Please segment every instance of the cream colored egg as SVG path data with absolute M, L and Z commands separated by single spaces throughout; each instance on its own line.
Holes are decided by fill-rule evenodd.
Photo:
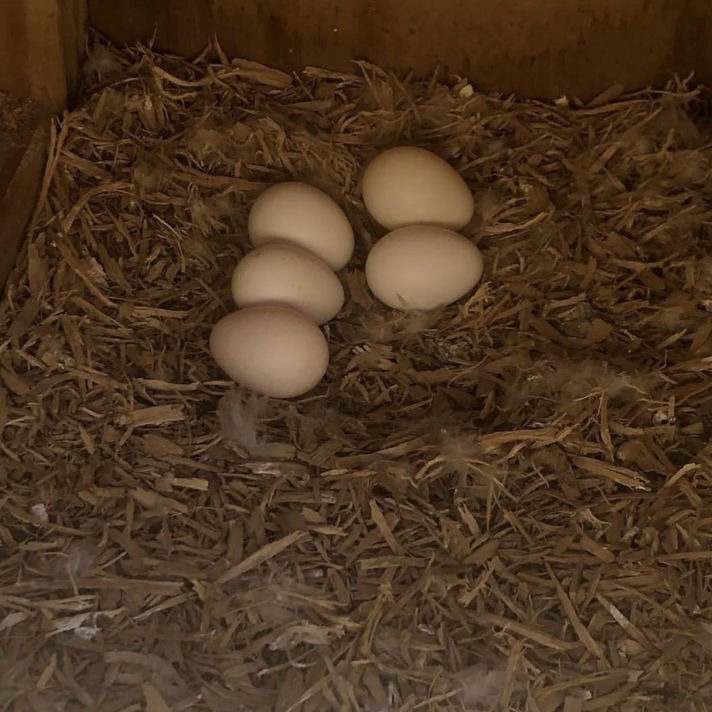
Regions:
M 391 230 L 407 225 L 420 224 L 438 226 L 456 230 L 462 228 L 471 220 L 474 210 L 473 196 L 460 174 L 445 161 L 435 154 L 420 147 L 404 146 L 389 149 L 378 155 L 367 167 L 362 179 L 362 194 L 367 210 L 378 223 Z
M 462 297 L 474 287 L 480 279 L 483 271 L 483 260 L 479 249 L 464 236 L 444 228 L 428 226 L 408 226 L 390 232 L 374 245 L 366 261 L 366 280 L 373 294 L 385 304 L 396 309 L 429 311 L 449 304 Z
M 214 325 L 210 337 L 210 350 L 214 359 L 227 375 L 241 385 L 256 393 L 277 398 L 291 398 L 304 394 L 316 386 L 323 377 L 328 367 L 329 355 L 328 344 L 323 334 L 314 322 L 303 314 L 293 309 L 279 306 L 255 306 L 234 312 L 224 317 Z
M 307 250 L 318 256 L 335 270 L 341 269 L 350 259 L 354 248 L 353 230 L 344 212 L 328 195 L 315 187 L 301 182 L 283 182 L 266 189 L 255 201 L 250 212 L 248 222 L 248 232 L 253 245 L 258 246 L 275 241 L 285 241 Z
M 237 265 L 233 273 L 231 286 L 234 300 L 238 307 L 245 307 L 270 304 L 291 307 L 303 313 L 318 324 L 322 324 L 334 318 L 344 304 L 344 290 L 338 278 L 327 264 L 312 253 L 292 245 L 280 243 L 269 243 L 248 253 Z

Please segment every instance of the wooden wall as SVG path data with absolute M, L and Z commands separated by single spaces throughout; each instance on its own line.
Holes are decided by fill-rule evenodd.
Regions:
M 565 93 L 587 100 L 618 81 L 630 89 L 666 81 L 674 71 L 685 76 L 694 67 L 700 80 L 712 85 L 712 0 L 186 0 L 184 0 L 89 0 L 91 23 L 118 43 L 149 38 L 156 26 L 158 47 L 189 56 L 198 53 L 215 33 L 229 56 L 244 56 L 288 69 L 310 64 L 347 69 L 352 58 L 365 58 L 393 68 L 428 72 L 436 60 L 443 60 L 452 71 L 466 75 L 486 90 L 513 91 L 525 96 L 555 97 Z
M 0 90 L 15 96 L 30 98 L 51 112 L 61 111 L 77 87 L 81 54 L 85 43 L 87 12 L 86 0 L 0 0 Z
M 27 123 L 18 134 L 21 142 L 11 146 L 0 144 L 0 293 L 7 277 L 13 268 L 17 254 L 22 244 L 26 225 L 33 213 L 44 170 L 49 132 L 49 122 L 46 116 L 43 120 L 38 119 L 31 107 L 27 107 Z

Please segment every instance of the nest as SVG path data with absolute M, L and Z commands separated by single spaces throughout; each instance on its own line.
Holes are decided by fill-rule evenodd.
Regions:
M 702 710 L 712 697 L 712 377 L 711 136 L 691 120 L 697 93 L 677 80 L 664 90 L 551 104 L 480 94 L 467 81 L 438 75 L 425 82 L 357 62 L 352 75 L 310 68 L 295 76 L 242 60 L 229 61 L 215 45 L 193 63 L 136 46 L 119 53 L 99 44 L 86 70 L 84 102 L 53 127 L 49 161 L 30 236 L 0 308 L 0 421 L 3 432 L 0 464 L 0 707 L 15 710 L 194 710 L 263 712 L 510 710 L 538 712 Z M 258 399 L 233 388 L 206 350 L 210 326 L 232 308 L 228 280 L 235 261 L 250 249 L 244 228 L 250 203 L 262 188 L 292 177 L 316 184 L 345 208 L 357 233 L 356 255 L 342 276 L 350 298 L 341 315 L 326 327 L 332 355 L 328 376 L 315 392 L 293 403 Z M 401 142 L 429 147 L 457 167 L 476 195 L 476 217 L 466 231 L 486 256 L 485 279 L 469 298 L 436 314 L 403 314 L 378 306 L 364 287 L 363 259 L 382 231 L 366 216 L 358 189 L 363 166 L 379 149 Z

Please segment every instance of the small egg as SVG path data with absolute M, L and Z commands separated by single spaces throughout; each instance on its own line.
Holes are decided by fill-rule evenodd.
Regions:
M 316 386 L 323 377 L 328 367 L 329 351 L 326 338 L 315 323 L 302 313 L 290 308 L 279 306 L 255 306 L 234 312 L 224 317 L 214 325 L 210 337 L 210 350 L 214 359 L 227 375 L 241 385 L 259 394 L 277 398 L 291 398 L 304 394 Z
M 352 228 L 344 212 L 328 195 L 315 187 L 301 182 L 284 182 L 272 186 L 261 193 L 252 206 L 248 220 L 248 232 L 253 245 L 258 246 L 275 241 L 285 241 L 307 250 L 321 258 L 334 270 L 340 270 L 350 259 L 354 248 L 354 237 Z
M 362 178 L 362 195 L 367 210 L 376 221 L 389 230 L 415 224 L 439 226 L 455 230 L 462 228 L 471 220 L 474 210 L 474 198 L 460 174 L 445 161 L 434 153 L 419 147 L 403 146 L 389 149 L 376 156 L 367 167 Z
M 238 263 L 233 273 L 231 286 L 234 300 L 238 307 L 245 307 L 270 304 L 290 307 L 303 313 L 318 324 L 322 324 L 333 318 L 340 310 L 344 302 L 344 291 L 341 283 L 328 264 L 312 253 L 290 244 L 280 243 L 269 243 L 250 252 Z
M 390 232 L 375 244 L 368 256 L 365 269 L 367 282 L 372 292 L 382 302 L 395 309 L 429 311 L 452 303 L 470 291 L 480 279 L 483 271 L 483 260 L 479 249 L 464 236 L 444 228 L 429 226 L 408 226 Z

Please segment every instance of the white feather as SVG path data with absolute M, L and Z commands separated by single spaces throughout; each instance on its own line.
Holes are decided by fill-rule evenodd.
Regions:
M 121 72 L 123 68 L 122 64 L 115 54 L 105 45 L 97 44 L 89 54 L 82 68 L 83 73 L 87 76 L 97 75 L 100 78 Z
M 481 662 L 459 672 L 455 677 L 461 688 L 461 701 L 469 709 L 480 710 L 484 712 L 494 712 L 500 700 L 505 683 L 506 667 L 503 663 L 491 664 Z
M 217 414 L 221 429 L 221 435 L 225 438 L 233 441 L 250 455 L 257 455 L 263 450 L 263 444 L 260 440 L 258 433 L 261 418 L 265 413 L 266 399 L 245 392 L 239 389 L 233 389 L 224 395 L 218 403 Z

